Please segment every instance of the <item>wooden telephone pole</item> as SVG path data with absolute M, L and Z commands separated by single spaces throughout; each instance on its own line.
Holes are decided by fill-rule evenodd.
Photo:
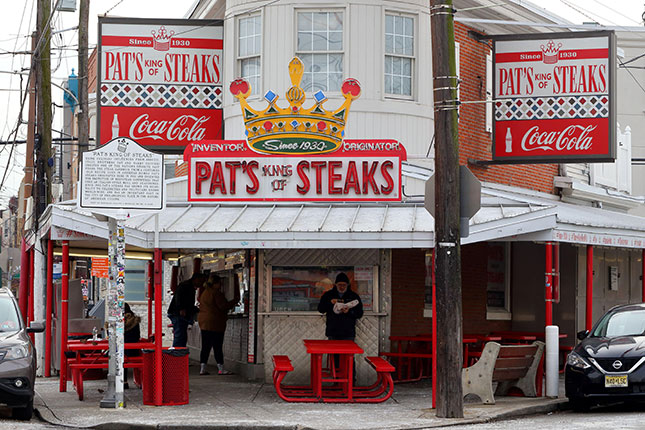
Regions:
M 79 10 L 78 63 L 78 97 L 79 101 L 78 122 L 78 136 L 79 154 L 88 149 L 89 137 L 88 110 L 88 24 L 90 0 L 80 0 Z M 64 184 L 68 187 L 72 184 Z
M 35 145 L 36 153 L 36 181 L 34 205 L 35 210 L 34 217 L 34 225 L 36 228 L 40 216 L 51 201 L 51 167 L 49 163 L 51 156 L 51 148 L 52 138 L 51 134 L 52 116 L 50 47 L 51 29 L 50 23 L 51 7 L 50 0 L 38 0 L 37 17 L 37 31 L 39 42 L 36 53 L 37 57 L 38 83 L 37 126 L 39 137 Z
M 435 207 L 436 303 L 437 340 L 437 416 L 445 418 L 463 418 L 463 398 L 461 382 L 461 374 L 463 357 L 462 342 L 462 311 L 461 280 L 459 170 L 457 85 L 458 81 L 456 74 L 453 13 L 452 0 L 431 0 L 431 24 L 434 98 L 435 168 Z

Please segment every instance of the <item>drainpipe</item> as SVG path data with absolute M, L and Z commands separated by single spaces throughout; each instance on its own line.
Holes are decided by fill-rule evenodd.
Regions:
M 586 330 L 591 331 L 593 323 L 592 311 L 593 311 L 593 245 L 587 245 L 586 264 L 587 268 L 586 275 L 586 322 L 585 326 Z

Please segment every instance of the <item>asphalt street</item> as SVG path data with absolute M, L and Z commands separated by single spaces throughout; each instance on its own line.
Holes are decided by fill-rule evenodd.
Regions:
M 584 413 L 578 413 L 570 411 L 556 412 L 543 415 L 539 415 L 516 419 L 473 425 L 455 426 L 450 428 L 456 430 L 514 430 L 521 429 L 560 430 L 565 428 L 569 430 L 580 429 L 610 429 L 614 430 L 625 429 L 643 429 L 645 425 L 645 403 L 638 404 L 620 404 L 593 408 L 589 411 Z

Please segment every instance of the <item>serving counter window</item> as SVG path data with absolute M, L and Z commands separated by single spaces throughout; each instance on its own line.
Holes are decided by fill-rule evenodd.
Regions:
M 342 272 L 346 273 L 350 279 L 351 289 L 359 294 L 363 303 L 364 311 L 376 310 L 374 306 L 375 301 L 375 287 L 378 283 L 378 266 L 273 266 L 271 270 L 271 310 L 276 312 L 295 311 L 317 311 L 317 307 L 322 295 L 333 287 L 336 276 Z

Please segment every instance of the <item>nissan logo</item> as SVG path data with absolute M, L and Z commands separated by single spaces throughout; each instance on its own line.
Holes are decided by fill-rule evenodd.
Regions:
M 622 366 L 622 362 L 619 360 L 617 360 L 612 363 L 612 367 L 617 370 L 621 368 Z

